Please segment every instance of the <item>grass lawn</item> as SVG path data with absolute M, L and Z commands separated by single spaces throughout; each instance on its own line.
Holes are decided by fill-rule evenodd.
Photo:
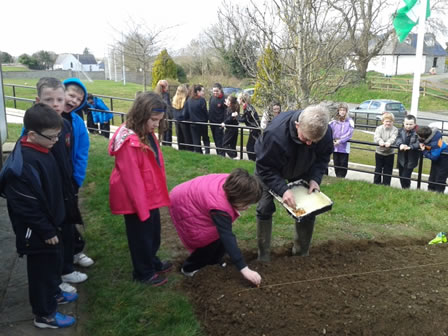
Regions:
M 2 71 L 5 72 L 14 72 L 33 71 L 26 67 L 18 66 L 11 66 L 3 64 L 2 65 Z
M 87 177 L 82 191 L 82 206 L 87 228 L 86 236 L 88 252 L 97 262 L 88 272 L 90 278 L 83 286 L 87 295 L 87 302 L 81 306 L 83 313 L 79 322 L 87 335 L 143 335 L 186 336 L 203 335 L 189 303 L 178 285 L 183 278 L 178 274 L 171 274 L 169 284 L 160 288 L 151 288 L 131 282 L 131 266 L 122 216 L 114 216 L 110 214 L 108 202 L 108 179 L 113 166 L 113 159 L 107 155 L 107 139 L 95 135 L 91 139 L 91 145 Z M 413 190 L 403 190 L 361 182 L 325 177 L 321 190 L 335 202 L 332 211 L 319 216 L 314 237 L 314 244 L 330 240 L 380 239 L 398 237 L 416 238 L 430 237 L 441 231 L 448 215 L 445 195 Z M 217 172 L 229 172 L 239 166 L 253 172 L 255 163 L 248 161 L 235 161 L 215 156 L 206 156 L 185 152 L 179 152 L 171 148 L 164 147 L 168 188 L 172 189 L 175 185 L 197 176 Z M 256 246 L 255 207 L 253 206 L 235 222 L 234 231 L 243 248 L 254 250 Z M 293 221 L 277 203 L 277 211 L 274 218 L 273 246 L 281 246 L 292 243 L 293 235 Z M 159 252 L 162 258 L 172 258 L 172 250 L 164 248 Z M 167 238 L 162 235 L 162 241 Z

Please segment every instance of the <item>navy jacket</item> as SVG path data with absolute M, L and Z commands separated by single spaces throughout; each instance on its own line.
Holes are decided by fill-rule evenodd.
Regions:
M 211 123 L 222 123 L 224 120 L 227 107 L 225 104 L 225 98 L 227 98 L 223 95 L 219 97 L 212 96 L 209 101 L 209 119 Z
M 309 146 L 301 142 L 298 138 L 295 121 L 297 121 L 301 111 L 290 111 L 283 112 L 273 119 L 264 132 L 258 139 L 255 145 L 256 159 L 256 172 L 266 186 L 282 197 L 287 188 L 287 181 L 295 181 L 299 179 L 303 179 L 307 181 L 313 180 L 320 184 L 323 176 L 327 169 L 330 158 L 333 151 L 333 147 L 332 132 L 329 126 L 326 133 L 320 141 Z
M 187 100 L 184 107 L 185 111 L 185 120 L 195 122 L 208 122 L 209 116 L 208 118 L 208 113 L 205 99 L 201 97 L 199 98 L 191 98 Z

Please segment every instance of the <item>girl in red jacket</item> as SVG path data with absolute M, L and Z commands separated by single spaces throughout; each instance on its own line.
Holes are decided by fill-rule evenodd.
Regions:
M 162 262 L 156 255 L 160 245 L 161 228 L 159 208 L 170 204 L 166 181 L 163 156 L 154 132 L 162 119 L 166 110 L 166 105 L 159 95 L 149 92 L 144 92 L 137 96 L 131 109 L 127 115 L 127 120 L 115 133 L 109 144 L 109 154 L 115 157 L 115 165 L 110 177 L 110 205 L 112 213 L 124 215 L 127 236 L 133 267 L 133 276 L 134 280 L 154 286 L 164 285 L 168 280 L 161 274 L 171 270 L 172 266 L 171 262 Z

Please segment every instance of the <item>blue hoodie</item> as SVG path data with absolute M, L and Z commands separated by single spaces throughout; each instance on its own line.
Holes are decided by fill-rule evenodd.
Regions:
M 101 123 L 99 124 L 107 123 L 113 118 L 113 114 L 111 113 L 95 111 L 92 111 L 93 122 L 96 123 Z M 93 104 L 88 104 L 90 108 L 99 110 L 110 111 L 110 110 L 107 106 L 103 101 L 103 100 L 97 97 L 92 98 L 94 99 Z
M 85 178 L 88 160 L 89 142 L 89 136 L 83 120 L 76 112 L 84 108 L 87 102 L 87 90 L 81 81 L 77 78 L 67 78 L 63 83 L 66 87 L 71 84 L 75 84 L 82 88 L 84 92 L 84 98 L 82 103 L 70 113 L 70 118 L 72 125 L 74 142 L 72 146 L 73 177 L 79 187 L 81 187 Z

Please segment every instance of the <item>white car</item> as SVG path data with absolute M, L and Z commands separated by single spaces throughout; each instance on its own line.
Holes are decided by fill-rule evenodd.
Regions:
M 244 93 L 246 93 L 250 95 L 248 96 L 253 96 L 254 92 L 255 89 L 253 88 L 246 88 L 248 89 L 244 89 Z

